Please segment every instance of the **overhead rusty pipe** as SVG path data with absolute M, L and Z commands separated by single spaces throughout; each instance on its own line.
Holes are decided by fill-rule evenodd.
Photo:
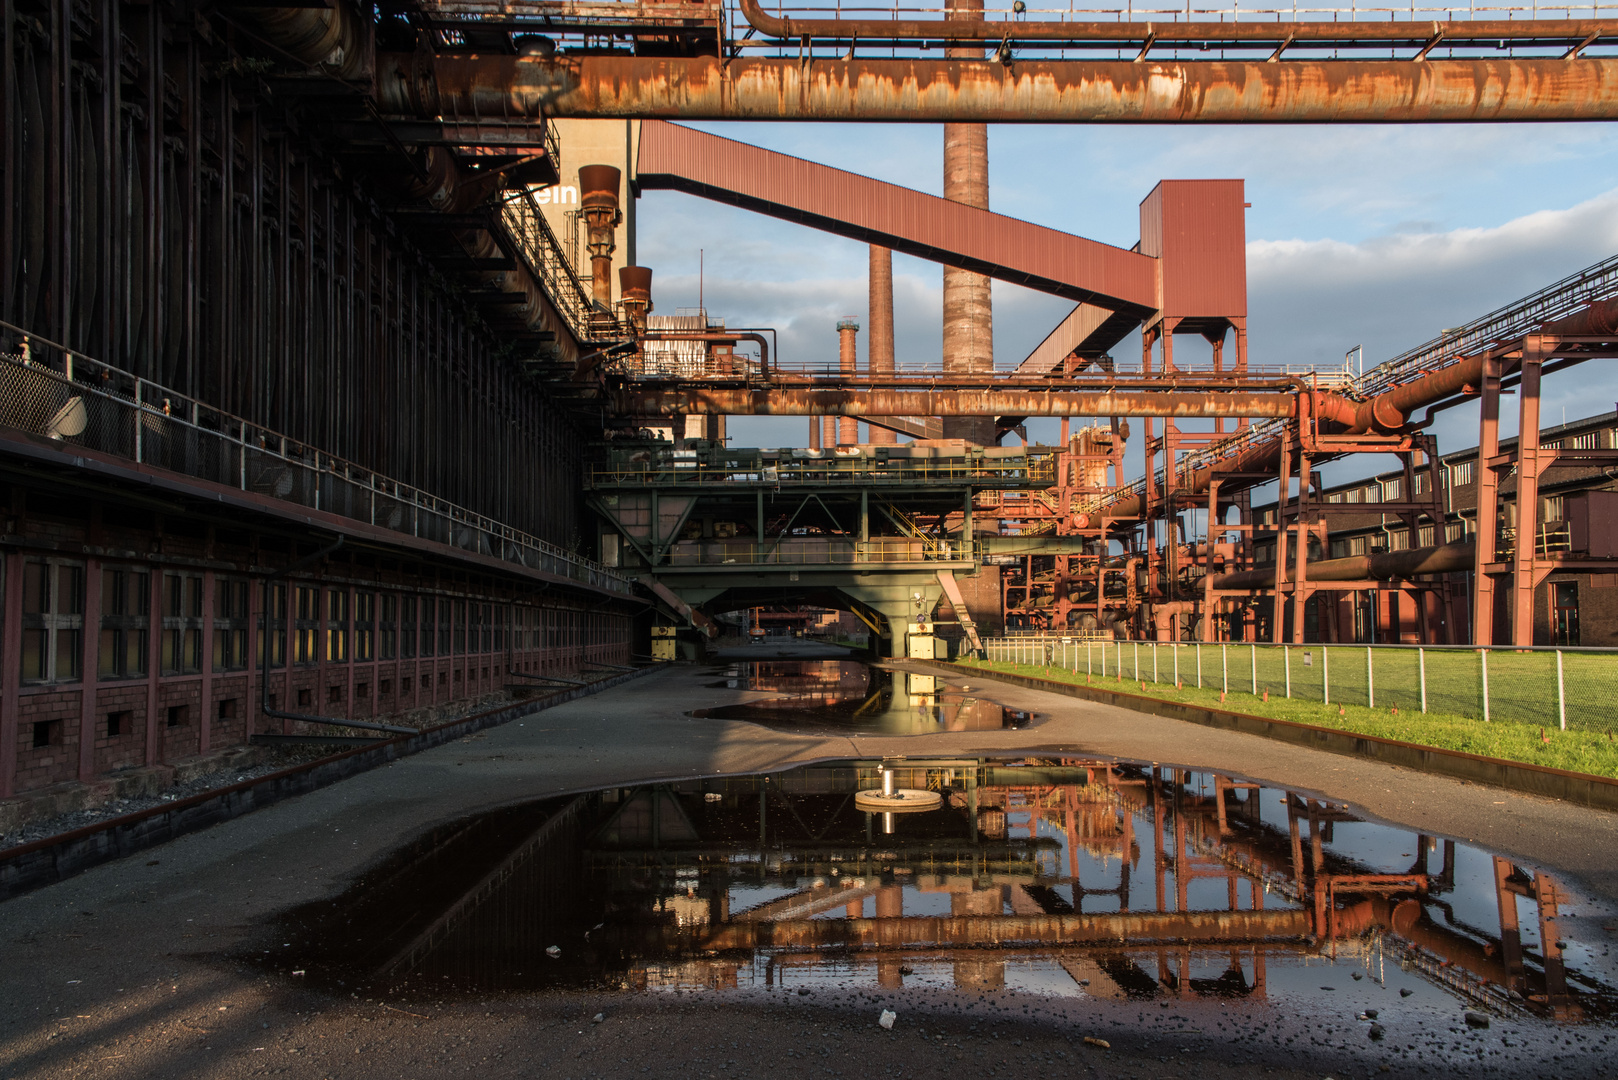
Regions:
M 329 7 L 298 6 L 278 7 L 230 4 L 226 17 L 283 54 L 309 66 L 325 64 L 343 78 L 359 78 L 365 73 L 366 49 L 365 28 L 347 0 L 340 0 Z
M 1580 312 L 1549 324 L 1544 328 L 1547 333 L 1569 337 L 1618 337 L 1618 297 L 1592 303 Z
M 949 17 L 941 20 L 839 19 L 805 19 L 771 16 L 756 0 L 740 0 L 740 9 L 748 24 L 765 37 L 788 40 L 817 39 L 877 41 L 999 40 L 1080 43 L 1142 44 L 1149 39 L 1167 45 L 1178 43 L 1266 44 L 1347 43 L 1426 45 L 1438 36 L 1445 42 L 1519 40 L 1580 42 L 1592 35 L 1603 38 L 1618 35 L 1618 20 L 1477 20 L 1442 22 L 1409 20 L 1324 22 L 1294 20 L 1250 23 L 1193 21 L 1159 23 L 995 20 Z
M 973 59 L 922 60 L 583 56 L 553 58 L 491 55 L 437 56 L 426 71 L 412 53 L 379 56 L 378 91 L 384 110 L 395 113 L 539 119 L 543 117 L 1029 123 L 1257 123 L 1478 122 L 1618 119 L 1618 58 L 1385 61 L 1163 62 L 1020 60 L 1012 65 Z
M 1305 573 L 1309 581 L 1356 581 L 1404 579 L 1416 576 L 1468 570 L 1474 566 L 1475 543 L 1471 540 L 1444 545 L 1378 554 L 1316 561 L 1307 563 Z M 1212 576 L 1208 587 L 1218 591 L 1247 591 L 1274 587 L 1276 579 L 1275 566 Z M 1283 574 L 1282 583 L 1294 580 L 1290 565 Z
M 592 267 L 592 300 L 596 315 L 611 312 L 613 301 L 611 269 L 615 243 L 615 231 L 622 219 L 620 203 L 621 170 L 613 165 L 583 165 L 579 170 L 581 212 L 587 224 L 587 245 Z
M 848 390 L 833 388 L 794 388 L 756 389 L 723 386 L 650 388 L 627 386 L 609 392 L 614 412 L 619 416 L 651 418 L 684 415 L 961 416 L 1059 416 L 1290 417 L 1293 397 L 1289 394 L 1244 392 L 1205 393 L 1173 391 L 1134 393 L 991 390 Z

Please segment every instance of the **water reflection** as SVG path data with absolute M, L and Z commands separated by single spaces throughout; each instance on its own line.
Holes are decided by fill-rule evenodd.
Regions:
M 846 734 L 913 735 L 949 731 L 978 731 L 1028 727 L 1033 714 L 1008 708 L 950 686 L 934 676 L 880 668 L 850 660 L 741 662 L 727 667 L 709 687 L 769 692 L 777 696 L 766 699 L 694 711 L 694 717 L 742 720 L 794 731 L 816 730 Z
M 1323 961 L 1344 965 L 1367 978 L 1501 1013 L 1571 1020 L 1612 1015 L 1614 974 L 1595 905 L 1573 898 L 1554 876 L 1462 845 L 1358 820 L 1345 806 L 1212 774 L 1075 759 L 963 760 L 840 762 L 780 774 L 631 787 L 500 810 L 442 828 L 406 848 L 342 897 L 291 912 L 264 962 L 336 989 L 423 992 L 601 986 L 629 989 L 809 986 L 820 980 L 876 986 L 935 985 L 980 989 L 1011 985 L 1102 998 L 1320 996 Z M 883 787 L 885 769 L 891 786 L 939 792 L 938 810 L 894 816 L 893 833 L 854 804 L 857 791 Z

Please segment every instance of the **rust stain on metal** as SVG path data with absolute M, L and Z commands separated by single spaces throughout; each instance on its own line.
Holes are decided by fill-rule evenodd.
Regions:
M 379 56 L 379 92 L 386 108 L 399 113 L 501 118 L 540 116 L 687 119 L 1041 123 L 1468 122 L 1618 119 L 1618 58 L 1542 59 L 1224 62 L 1020 61 L 1013 65 L 973 60 L 811 60 L 783 58 L 521 57 L 479 55 L 434 58 L 429 80 L 411 53 Z
M 652 926 L 638 931 L 642 944 L 668 951 L 690 951 L 769 948 L 816 948 L 834 946 L 875 949 L 994 946 L 1025 943 L 1045 945 L 1102 944 L 1138 946 L 1165 943 L 1214 944 L 1302 940 L 1312 932 L 1310 912 L 1300 909 L 1284 910 L 1056 915 L 913 916 L 880 918 L 804 919 L 735 922 L 717 927 Z
M 750 389 L 718 387 L 681 387 L 652 390 L 628 388 L 610 392 L 614 413 L 628 417 L 662 417 L 684 415 L 989 416 L 1060 416 L 1291 417 L 1294 405 L 1291 393 L 1161 391 L 1150 393 L 1134 393 L 992 390 L 942 390 Z

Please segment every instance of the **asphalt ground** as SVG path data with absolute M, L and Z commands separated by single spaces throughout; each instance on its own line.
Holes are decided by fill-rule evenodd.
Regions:
M 1375 992 L 1358 983 L 1327 1009 L 1190 1000 L 1163 1006 L 999 992 L 819 990 L 804 996 L 759 991 L 649 994 L 562 993 L 392 1001 L 328 996 L 236 959 L 265 945 L 277 912 L 338 894 L 390 850 L 433 826 L 513 802 L 631 782 L 765 771 L 834 758 L 1067 752 L 1214 770 L 1351 803 L 1374 819 L 1484 846 L 1563 873 L 1577 894 L 1618 901 L 1618 816 L 987 681 L 967 684 L 1007 706 L 1036 712 L 1035 725 L 1023 730 L 883 738 L 785 733 L 742 722 L 692 719 L 685 712 L 766 696 L 714 687 L 713 667 L 680 665 L 421 754 L 0 904 L 0 1077 L 399 1077 L 474 1074 L 493 1077 L 919 1076 L 944 1071 L 1136 1078 L 1171 1067 L 1209 1077 L 1475 1076 L 1508 1071 L 1572 1077 L 1613 1075 L 1613 1028 L 1534 1025 L 1468 1029 L 1460 1011 L 1383 1013 L 1388 1037 L 1372 1043 L 1355 1017 Z M 883 1006 L 900 1014 L 892 1032 L 875 1025 Z

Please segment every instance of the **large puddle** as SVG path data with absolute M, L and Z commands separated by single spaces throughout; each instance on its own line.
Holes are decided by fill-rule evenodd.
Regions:
M 1053 996 L 1169 1002 L 1202 999 L 1323 1003 L 1375 1015 L 1422 1004 L 1532 1022 L 1610 1020 L 1618 999 L 1611 943 L 1618 921 L 1556 876 L 1464 844 L 1360 820 L 1345 805 L 1204 772 L 1071 759 L 854 761 L 810 766 L 784 773 L 624 787 L 493 811 L 439 828 L 402 849 L 337 898 L 290 912 L 257 962 L 335 992 L 406 997 L 580 987 L 623 991 L 953 988 L 972 991 L 1019 988 Z M 896 814 L 862 808 L 884 785 L 935 808 Z
M 736 662 L 714 673 L 720 677 L 706 686 L 769 693 L 768 698 L 694 711 L 694 717 L 750 721 L 774 728 L 798 732 L 874 735 L 916 735 L 940 732 L 997 730 L 1028 727 L 1034 719 L 1032 713 L 1006 708 L 934 676 L 881 668 L 850 660 L 777 660 Z

